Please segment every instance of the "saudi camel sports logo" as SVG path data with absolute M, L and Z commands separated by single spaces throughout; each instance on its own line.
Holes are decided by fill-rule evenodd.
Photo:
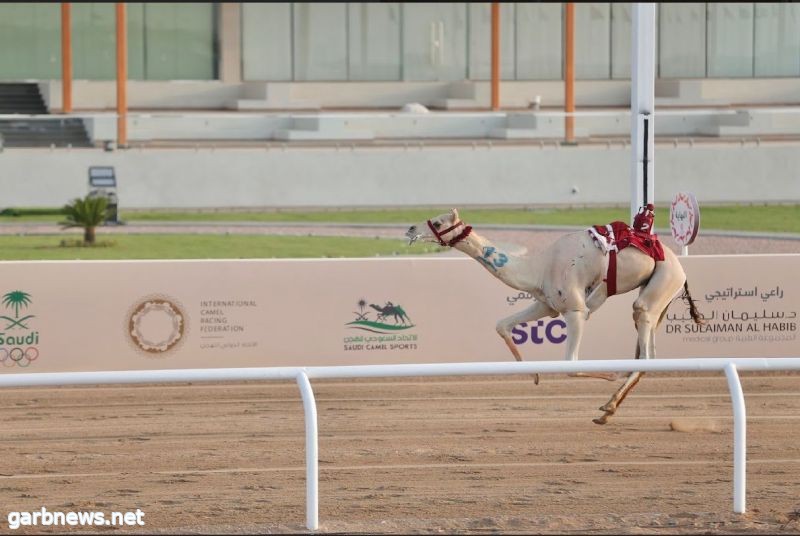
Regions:
M 386 301 L 384 305 L 369 303 L 364 297 L 357 302 L 357 306 L 360 312 L 354 312 L 356 317 L 355 320 L 346 324 L 350 328 L 363 330 L 378 333 L 388 333 L 406 330 L 414 327 L 413 323 L 401 305 Z M 368 318 L 373 315 L 373 319 Z

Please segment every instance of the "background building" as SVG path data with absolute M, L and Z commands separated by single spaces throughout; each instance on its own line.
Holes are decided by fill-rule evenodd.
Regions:
M 121 206 L 363 206 L 417 204 L 625 204 L 628 190 L 631 11 L 630 3 L 575 3 L 574 57 L 577 146 L 559 149 L 564 133 L 565 4 L 559 3 L 500 3 L 500 111 L 490 112 L 491 3 L 127 3 L 127 142 L 135 151 L 106 151 L 118 138 L 115 3 L 71 3 L 72 106 L 68 119 L 62 115 L 62 25 L 60 3 L 0 3 L 0 113 L 0 138 L 0 187 L 15 192 L 8 205 L 59 205 L 85 190 L 86 166 L 98 164 L 119 166 Z M 703 202 L 797 201 L 800 193 L 800 7 L 791 3 L 657 3 L 655 134 L 663 148 L 657 151 L 658 200 L 669 199 L 676 189 L 693 189 Z M 420 103 L 436 111 L 426 115 L 401 113 L 407 103 Z M 47 159 L 40 150 L 15 147 L 48 147 Z M 437 180 L 447 185 L 430 191 Z
M 416 98 L 429 105 L 454 94 L 442 82 L 487 81 L 490 74 L 490 3 L 128 3 L 128 76 L 131 81 L 182 81 L 209 82 L 192 86 L 183 106 L 205 108 L 259 108 L 255 101 L 266 101 L 262 107 L 358 107 L 395 106 Z M 786 81 L 800 77 L 800 6 L 790 3 L 666 3 L 657 5 L 657 77 L 662 80 L 720 80 L 732 102 L 799 102 L 798 87 Z M 563 79 L 564 3 L 510 3 L 501 5 L 501 79 L 512 83 L 506 89 L 506 105 L 526 105 L 514 92 L 538 88 L 545 105 L 560 105 L 560 92 L 550 87 Z M 578 104 L 619 105 L 625 93 L 612 81 L 626 81 L 630 75 L 630 3 L 580 3 L 575 6 L 575 77 L 584 83 L 577 94 Z M 57 81 L 61 78 L 60 11 L 58 3 L 0 3 L 0 81 Z M 114 4 L 110 3 L 74 3 L 72 19 L 74 78 L 80 81 L 114 80 L 115 74 Z M 76 109 L 108 108 L 102 84 L 90 84 L 76 88 Z M 131 107 L 174 107 L 179 88 L 156 86 L 164 96 L 147 100 L 131 90 Z M 355 99 L 331 96 L 329 86 L 312 87 L 311 82 L 382 82 L 379 88 L 354 86 Z M 309 85 L 296 91 L 298 97 L 258 88 L 267 82 Z M 661 96 L 691 98 L 690 92 L 662 88 Z M 747 83 L 768 78 L 782 78 L 784 83 L 772 86 Z M 221 81 L 228 90 L 213 90 Z M 61 103 L 45 98 L 52 108 Z
M 228 54 L 241 57 L 241 81 L 430 81 L 487 80 L 490 72 L 489 43 L 490 20 L 489 3 L 442 3 L 128 3 L 129 78 L 136 80 L 219 80 L 222 72 L 220 63 Z M 658 41 L 657 70 L 659 78 L 800 77 L 800 6 L 790 3 L 662 3 L 657 8 Z M 502 78 L 506 80 L 558 80 L 563 78 L 563 3 L 511 3 L 502 5 Z M 58 3 L 0 3 L 0 80 L 60 79 L 60 15 Z M 630 77 L 630 3 L 580 3 L 576 5 L 576 78 L 587 80 L 622 79 Z M 105 80 L 115 77 L 113 3 L 75 3 L 73 7 L 74 75 L 76 79 Z M 238 20 L 241 40 L 222 39 L 224 15 Z

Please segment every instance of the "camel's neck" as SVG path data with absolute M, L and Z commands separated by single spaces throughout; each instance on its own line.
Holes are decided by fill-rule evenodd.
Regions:
M 486 270 L 509 286 L 519 290 L 530 291 L 541 287 L 541 270 L 537 262 L 532 257 L 514 255 L 494 245 L 487 239 L 479 235 L 473 231 L 466 239 L 458 243 L 454 247 L 478 261 Z

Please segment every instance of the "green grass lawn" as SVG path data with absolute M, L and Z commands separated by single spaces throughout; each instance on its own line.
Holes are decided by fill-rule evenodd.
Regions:
M 385 223 L 405 224 L 421 222 L 441 212 L 435 210 L 410 209 L 406 210 L 360 211 L 280 212 L 233 213 L 229 212 L 210 213 L 142 212 L 123 213 L 122 218 L 131 222 L 142 221 L 246 221 L 285 222 Z M 734 205 L 701 207 L 701 229 L 759 231 L 800 233 L 800 205 L 753 206 Z M 462 217 L 471 224 L 527 224 L 550 225 L 576 225 L 585 226 L 604 223 L 617 219 L 625 221 L 629 220 L 629 209 L 625 207 L 615 208 L 548 209 L 525 210 L 485 209 L 464 209 L 459 211 Z M 668 228 L 669 209 L 662 207 L 656 209 L 656 227 Z
M 164 211 L 120 212 L 120 219 L 130 223 L 150 221 L 179 222 L 233 222 L 242 221 L 277 222 L 383 223 L 397 223 L 403 225 L 420 222 L 436 215 L 440 210 L 409 209 L 404 210 L 340 211 L 297 212 L 293 211 L 249 212 L 174 212 Z M 729 230 L 800 233 L 800 205 L 726 205 L 726 206 L 701 206 L 701 230 Z M 627 207 L 614 208 L 546 209 L 527 210 L 483 209 L 465 209 L 460 212 L 463 218 L 471 224 L 495 223 L 500 224 L 577 225 L 583 226 L 606 223 L 616 219 L 627 221 L 630 213 Z M 0 215 L 0 222 L 56 222 L 64 218 L 56 213 L 57 209 L 41 210 L 29 214 L 29 209 L 16 209 L 23 215 L 17 216 Z M 668 207 L 658 207 L 656 213 L 656 228 L 668 229 Z
M 73 233 L 58 235 L 0 236 L 0 260 L 100 260 L 123 259 L 203 259 L 286 258 L 363 257 L 424 254 L 439 251 L 438 246 L 417 243 L 410 247 L 402 240 L 366 238 L 252 235 L 153 234 L 104 235 L 99 228 L 97 237 L 98 243 L 111 242 L 112 246 L 78 247 L 65 247 L 60 245 L 62 240 L 77 241 L 81 235 Z
M 28 236 L 0 235 L 0 260 L 145 259 L 268 258 L 367 257 L 432 253 L 440 249 L 429 244 L 416 244 L 410 248 L 403 240 L 338 237 L 187 234 L 104 234 L 102 227 L 98 229 L 98 241 L 114 243 L 108 247 L 65 247 L 59 244 L 65 239 L 73 240 L 80 235 L 78 231 L 49 236 Z M 149 221 L 178 222 L 235 222 L 239 221 L 288 222 L 379 223 L 398 224 L 398 237 L 407 224 L 421 222 L 444 210 L 412 209 L 408 210 L 365 211 L 273 212 L 180 212 L 158 211 L 121 213 L 121 219 L 130 223 Z M 800 205 L 751 205 L 701 207 L 701 230 L 708 229 L 800 233 Z M 628 207 L 613 208 L 512 210 L 464 209 L 460 214 L 470 224 L 522 224 L 586 226 L 616 220 L 628 221 Z M 17 216 L 0 212 L 0 223 L 29 222 L 57 222 L 63 219 L 58 209 L 16 209 Z M 668 208 L 657 209 L 656 228 L 668 229 Z

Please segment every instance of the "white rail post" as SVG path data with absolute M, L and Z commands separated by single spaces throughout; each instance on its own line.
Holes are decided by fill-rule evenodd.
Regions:
M 631 76 L 631 147 L 632 153 L 631 168 L 631 223 L 639 207 L 654 202 L 654 115 L 655 51 L 655 25 L 656 3 L 632 3 Z
M 313 391 L 306 372 L 300 371 L 296 378 L 301 394 L 303 404 L 306 435 L 306 525 L 309 530 L 317 530 L 319 526 L 319 505 L 318 482 L 319 478 L 318 459 L 318 425 L 316 403 Z
M 734 435 L 734 491 L 733 496 L 734 512 L 741 514 L 745 512 L 746 494 L 746 413 L 745 402 L 740 380 L 735 363 L 728 363 L 724 368 L 731 397 L 733 409 Z

